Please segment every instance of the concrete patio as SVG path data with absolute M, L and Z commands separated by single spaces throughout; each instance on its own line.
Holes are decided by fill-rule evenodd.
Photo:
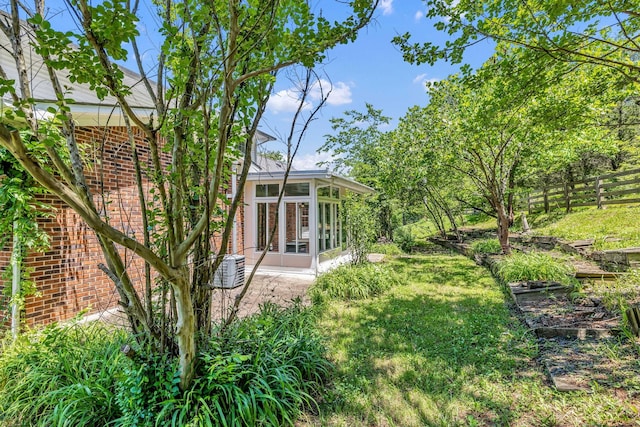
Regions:
M 307 269 L 261 266 L 257 269 L 249 288 L 239 308 L 238 317 L 244 317 L 258 311 L 262 303 L 271 302 L 281 306 L 288 306 L 297 298 L 301 299 L 304 304 L 309 304 L 310 300 L 307 295 L 307 291 L 319 275 L 349 261 L 349 256 L 343 256 L 318 264 L 317 269 Z M 243 286 L 232 289 L 214 289 L 212 297 L 212 317 L 215 321 L 219 321 L 227 316 L 237 296 L 242 292 Z M 114 308 L 83 317 L 83 322 L 99 320 L 112 325 L 126 327 L 127 321 L 120 308 Z M 248 278 L 254 266 L 247 266 L 245 270 L 245 277 Z
M 312 285 L 316 277 L 321 274 L 349 261 L 349 256 L 343 256 L 318 264 L 318 269 L 307 269 L 280 267 L 259 266 L 240 307 L 238 315 L 242 317 L 254 313 L 259 310 L 261 303 L 272 302 L 281 306 L 288 306 L 295 298 L 300 298 L 304 304 L 310 303 L 307 293 L 308 288 Z M 236 297 L 242 291 L 243 287 L 232 289 L 219 289 L 214 291 L 213 299 L 212 316 L 216 321 L 226 316 Z M 249 278 L 254 266 L 246 266 L 245 277 Z

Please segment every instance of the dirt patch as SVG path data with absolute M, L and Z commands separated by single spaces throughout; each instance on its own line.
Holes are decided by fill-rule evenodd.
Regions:
M 288 306 L 295 300 L 299 298 L 303 304 L 310 304 L 309 299 L 306 292 L 316 278 L 312 275 L 298 274 L 256 274 L 240 306 L 238 314 L 240 318 L 257 312 L 265 302 L 271 302 L 281 306 Z M 212 313 L 214 320 L 219 320 L 226 317 L 233 305 L 236 298 L 242 291 L 243 287 L 232 289 L 221 289 L 214 291 Z

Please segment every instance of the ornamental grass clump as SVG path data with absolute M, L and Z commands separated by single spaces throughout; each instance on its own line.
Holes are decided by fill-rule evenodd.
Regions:
M 499 276 L 507 283 L 513 282 L 532 281 L 553 281 L 565 284 L 571 284 L 575 281 L 574 275 L 574 269 L 561 260 L 554 258 L 547 254 L 539 252 L 533 252 L 529 253 L 514 253 L 500 261 L 498 269 Z
M 236 426 L 263 425 L 292 426 L 303 409 L 316 408 L 316 400 L 329 373 L 330 365 L 324 356 L 325 350 L 315 329 L 315 322 L 309 309 L 302 307 L 299 303 L 285 310 L 273 304 L 263 304 L 260 313 L 232 324 L 228 329 L 221 331 L 210 340 L 207 348 L 202 349 L 197 378 L 190 389 L 183 393 L 178 388 L 179 379 L 172 374 L 171 366 L 164 366 L 162 361 L 144 362 L 128 370 L 121 385 L 118 401 L 124 414 L 119 424 L 130 426 Z
M 293 426 L 301 411 L 317 407 L 316 399 L 320 394 L 331 367 L 324 355 L 325 351 L 315 327 L 314 315 L 299 302 L 292 307 L 283 309 L 272 304 L 263 305 L 259 314 L 235 322 L 224 331 L 218 330 L 201 350 L 196 378 L 187 390 L 180 390 L 175 360 L 151 355 L 143 348 L 134 348 L 127 358 L 121 350 L 122 345 L 136 341 L 125 332 L 106 328 L 102 324 L 53 326 L 21 336 L 17 342 L 0 348 L 0 426 L 121 426 L 132 427 L 173 426 Z
M 16 342 L 3 345 L 0 354 L 0 426 L 92 426 L 105 425 L 120 417 L 120 412 L 116 404 L 116 382 L 127 361 L 120 349 L 126 337 L 126 333 L 107 329 L 101 324 L 83 325 L 74 324 L 63 326 L 55 324 L 36 332 L 29 332 L 20 336 Z
M 488 255 L 501 254 L 502 252 L 502 248 L 498 239 L 483 239 L 481 240 L 477 240 L 472 243 L 470 248 L 472 252 L 472 254 L 477 255 L 490 254 Z
M 321 304 L 332 299 L 349 300 L 365 299 L 379 295 L 392 287 L 401 283 L 401 278 L 390 266 L 383 264 L 366 263 L 359 265 L 344 265 L 324 274 L 319 277 L 309 291 L 311 299 L 314 304 Z

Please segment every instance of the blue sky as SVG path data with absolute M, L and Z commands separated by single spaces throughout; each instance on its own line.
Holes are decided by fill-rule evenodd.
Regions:
M 310 127 L 298 153 L 296 168 L 316 168 L 315 163 L 329 159 L 327 154 L 319 154 L 315 151 L 323 144 L 325 135 L 331 133 L 330 118 L 343 116 L 344 112 L 350 110 L 364 111 L 367 102 L 392 118 L 391 129 L 410 107 L 428 103 L 425 87 L 425 81 L 443 79 L 458 70 L 459 66 L 442 62 L 433 66 L 425 65 L 417 66 L 406 63 L 398 49 L 390 42 L 394 36 L 410 31 L 416 41 L 445 41 L 445 35 L 433 29 L 433 22 L 425 18 L 426 6 L 422 0 L 381 0 L 373 22 L 361 31 L 356 41 L 347 45 L 341 45 L 329 52 L 325 63 L 316 68 L 325 81 L 323 87 L 331 85 L 332 91 L 327 103 Z M 282 139 L 288 132 L 291 122 L 292 110 L 296 104 L 295 85 L 285 74 L 281 73 L 261 126 L 262 130 Z M 143 60 L 153 63 L 159 47 L 154 29 L 159 25 L 157 19 L 150 11 L 148 0 L 141 2 L 142 21 L 138 23 Z M 49 10 L 47 16 L 63 27 L 73 27 L 74 23 L 62 0 L 50 0 L 46 3 Z M 493 53 L 493 45 L 487 42 L 475 45 L 464 60 L 474 66 L 478 66 Z M 340 2 L 335 0 L 313 0 L 313 8 L 322 8 L 323 15 L 331 19 L 340 15 Z M 266 148 L 270 150 L 287 151 L 282 142 L 274 141 Z M 135 71 L 136 67 L 132 61 L 126 65 Z M 317 103 L 317 99 L 311 98 L 310 105 Z
M 404 115 L 409 108 L 415 105 L 425 105 L 428 101 L 425 88 L 425 81 L 443 79 L 460 68 L 444 62 L 433 65 L 412 65 L 404 61 L 397 47 L 391 43 L 393 36 L 409 31 L 417 40 L 432 40 L 444 41 L 444 35 L 433 28 L 433 22 L 425 18 L 426 7 L 422 0 L 387 0 L 381 2 L 373 23 L 361 31 L 356 42 L 338 47 L 329 52 L 327 62 L 318 68 L 319 72 L 325 73 L 332 87 L 332 93 L 318 118 L 312 123 L 300 148 L 295 165 L 299 168 L 316 168 L 315 163 L 330 158 L 329 154 L 319 154 L 315 151 L 323 144 L 325 135 L 331 133 L 330 118 L 343 116 L 344 112 L 350 110 L 365 111 L 365 104 L 369 103 L 393 119 L 390 128 L 395 127 L 398 119 Z M 261 128 L 268 133 L 280 136 L 287 134 L 290 125 L 292 112 L 296 104 L 294 85 L 289 79 L 283 78 L 278 80 L 274 95 L 269 102 L 266 115 Z M 478 66 L 494 52 L 491 43 L 479 43 L 464 59 L 473 66 Z M 274 141 L 267 149 L 282 151 L 287 150 L 282 142 Z

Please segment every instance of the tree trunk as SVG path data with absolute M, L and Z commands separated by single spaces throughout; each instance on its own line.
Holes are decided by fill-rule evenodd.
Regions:
M 442 238 L 445 239 L 447 238 L 446 229 L 442 217 L 437 209 L 429 203 L 427 197 L 423 197 L 423 203 L 426 209 L 428 214 L 431 218 L 435 224 Z
M 498 237 L 502 250 L 505 255 L 510 255 L 511 251 L 509 240 L 509 215 L 505 211 L 505 207 L 501 205 L 496 209 L 498 216 Z
M 515 174 L 519 161 L 515 160 L 509 171 L 508 178 L 507 186 L 508 190 L 507 201 L 507 210 L 509 225 L 509 227 L 513 225 L 515 220 L 515 191 L 516 185 L 515 178 Z
M 180 387 L 183 391 L 188 388 L 194 376 L 194 364 L 196 353 L 195 332 L 195 314 L 189 287 L 188 274 L 185 267 L 183 273 L 178 279 L 178 283 L 172 284 L 174 292 L 177 312 L 176 332 L 179 355 L 179 365 Z

